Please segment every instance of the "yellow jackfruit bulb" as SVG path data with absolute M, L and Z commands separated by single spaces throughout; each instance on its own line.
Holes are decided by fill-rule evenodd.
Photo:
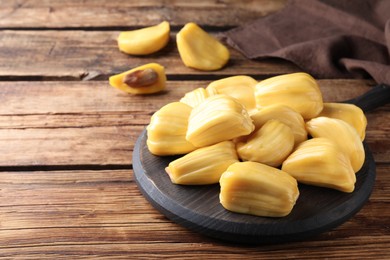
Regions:
M 166 83 L 166 76 L 164 67 L 156 63 L 149 63 L 119 74 L 111 76 L 109 79 L 109 84 L 113 87 L 128 93 L 135 94 L 150 94 L 154 93 L 159 92 L 165 89 Z
M 173 161 L 165 169 L 173 183 L 187 185 L 202 185 L 218 183 L 221 175 L 232 163 L 238 162 L 238 160 L 234 144 L 230 141 L 225 141 L 211 146 L 200 148 L 189 153 L 180 158 Z
M 152 115 L 150 123 L 147 127 L 147 147 L 152 154 L 161 156 L 183 154 L 190 152 L 196 149 L 191 143 L 186 140 L 185 136 L 187 131 L 188 121 L 192 108 L 183 103 L 176 102 L 165 105 Z
M 206 32 L 194 23 L 187 23 L 179 32 L 176 37 L 177 45 L 180 56 L 184 64 L 188 67 L 206 71 L 217 70 L 223 67 L 228 62 L 230 55 L 229 50 L 215 38 Z
M 292 176 L 278 169 L 256 162 L 238 162 L 231 165 L 222 175 L 220 179 L 221 192 L 219 196 L 221 205 L 228 210 L 239 213 L 269 217 L 282 217 L 288 215 L 292 210 L 299 196 L 299 192 L 297 182 Z
M 357 131 L 360 137 L 361 141 L 363 141 L 365 137 L 366 128 L 367 124 L 367 119 L 362 109 L 353 104 L 339 103 L 324 103 L 323 111 L 317 116 L 323 116 L 327 117 L 340 119 L 348 123 L 354 127 Z
M 294 146 L 294 136 L 291 128 L 277 120 L 270 120 L 261 127 L 261 128 L 249 136 L 246 142 L 241 142 L 237 143 L 237 151 L 240 158 L 245 161 L 253 161 L 269 165 L 270 166 L 277 167 L 281 165 L 282 163 L 292 151 Z
M 361 141 L 360 137 L 355 129 L 351 125 L 340 119 L 337 119 L 325 117 L 318 117 L 312 119 L 306 123 L 307 129 L 309 133 L 313 137 L 323 137 L 331 139 L 349 158 L 354 172 L 358 172 L 363 165 L 365 158 L 365 153 L 363 145 Z
M 260 108 L 257 112 L 250 114 L 255 126 L 255 129 L 259 129 L 261 127 L 267 122 L 272 119 L 278 120 L 286 125 L 290 127 L 294 135 L 294 140 L 295 146 L 304 141 L 308 139 L 308 134 L 305 127 L 305 122 L 302 116 L 292 108 L 285 105 L 275 104 Z
M 180 102 L 184 103 L 192 107 L 194 107 L 203 102 L 204 100 L 213 95 L 205 89 L 203 88 L 198 88 L 186 93 L 180 100 Z
M 305 184 L 330 188 L 349 193 L 353 192 L 356 180 L 356 176 L 347 155 L 341 151 L 337 145 L 334 142 L 327 138 L 314 138 L 301 143 L 298 147 L 283 163 L 282 170 L 288 173 L 300 182 Z
M 193 108 L 189 118 L 187 134 L 186 136 L 187 140 L 197 147 L 201 147 L 210 145 L 235 138 L 244 135 L 248 135 L 254 130 L 254 126 L 250 117 L 244 106 L 235 99 L 226 95 L 216 95 L 210 97 L 200 104 Z
M 135 30 L 122 32 L 118 36 L 117 40 L 120 51 L 133 55 L 147 55 L 158 51 L 167 45 L 170 35 L 170 26 L 168 22 L 164 21 L 157 25 Z
M 210 91 L 214 92 L 218 94 L 225 94 L 235 98 L 244 105 L 249 112 L 256 109 L 256 104 L 254 94 L 254 88 L 257 83 L 257 81 L 251 77 L 242 75 L 238 75 L 240 76 L 235 76 L 229 77 L 214 81 L 209 84 L 206 89 Z
M 316 117 L 321 112 L 323 105 L 322 94 L 315 79 L 306 73 L 292 73 L 269 78 L 258 83 L 255 88 L 255 95 L 257 107 L 260 108 L 270 105 L 279 103 L 288 106 L 292 108 L 302 115 L 304 119 L 310 119 Z

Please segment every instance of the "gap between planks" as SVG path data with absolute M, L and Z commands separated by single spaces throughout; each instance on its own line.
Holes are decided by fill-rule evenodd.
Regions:
M 106 165 L 92 164 L 85 164 L 81 165 L 27 165 L 5 166 L 0 166 L 0 176 L 2 172 L 25 172 L 48 171 L 88 171 L 92 170 L 95 171 L 118 170 L 132 170 L 133 168 L 132 164 L 110 164 Z

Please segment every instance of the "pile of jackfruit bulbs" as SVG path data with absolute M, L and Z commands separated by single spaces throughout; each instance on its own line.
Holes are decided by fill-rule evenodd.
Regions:
M 316 80 L 307 73 L 293 73 L 272 77 L 258 82 L 251 77 L 242 75 L 229 77 L 212 82 L 205 88 L 198 88 L 185 94 L 180 100 L 167 104 L 154 113 L 147 128 L 147 147 L 152 154 L 159 156 L 180 155 L 165 168 L 172 183 L 180 185 L 195 185 L 220 184 L 220 201 L 223 207 L 230 211 L 258 216 L 279 217 L 289 215 L 299 196 L 298 183 L 323 187 L 350 193 L 354 191 L 357 173 L 365 161 L 365 152 L 362 142 L 365 136 L 367 121 L 363 111 L 353 104 L 337 103 L 324 103 Z
M 212 82 L 205 88 L 199 88 L 185 94 L 180 100 L 167 104 L 154 113 L 147 128 L 147 147 L 152 154 L 159 156 L 179 155 L 165 169 L 172 183 L 180 185 L 197 185 L 220 184 L 220 201 L 223 207 L 230 211 L 258 216 L 279 217 L 288 215 L 292 210 L 299 196 L 298 183 L 323 187 L 350 193 L 355 190 L 356 174 L 364 164 L 365 156 L 363 144 L 367 122 L 364 112 L 356 105 L 339 103 L 324 103 L 321 92 L 315 79 L 306 73 L 294 73 L 274 77 L 258 82 L 251 77 L 242 75 L 230 77 Z M 183 63 L 188 67 L 200 70 L 217 70 L 226 65 L 230 56 L 228 49 L 216 39 L 192 22 L 184 26 L 176 36 L 177 47 Z M 130 94 L 150 94 L 165 90 L 166 78 L 164 67 L 156 63 L 150 63 L 110 77 L 110 85 Z M 147 55 L 160 50 L 169 42 L 169 22 L 163 22 L 155 26 L 121 33 L 118 38 L 118 46 L 121 51 L 131 55 Z
M 227 47 L 223 45 L 220 41 L 205 31 L 195 23 L 188 23 L 176 34 L 176 42 L 178 51 L 183 64 L 188 67 L 202 71 L 211 71 L 221 69 L 227 64 L 230 57 L 230 53 Z M 150 94 L 160 92 L 164 90 L 166 86 L 166 80 L 165 69 L 162 65 L 155 63 L 150 63 L 132 69 L 110 77 L 109 82 L 111 86 L 128 93 L 135 94 Z M 125 31 L 120 33 L 117 39 L 118 47 L 120 51 L 130 55 L 141 56 L 149 55 L 161 50 L 168 44 L 170 37 L 170 27 L 169 22 L 165 21 L 157 25 L 130 31 Z

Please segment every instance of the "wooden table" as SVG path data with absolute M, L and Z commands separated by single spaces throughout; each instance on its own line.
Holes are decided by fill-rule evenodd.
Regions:
M 160 257 L 206 259 L 216 258 L 313 259 L 325 258 L 370 259 L 390 259 L 390 105 L 368 113 L 367 143 L 373 152 L 377 165 L 377 180 L 371 198 L 360 212 L 341 226 L 306 241 L 276 245 L 246 246 L 223 242 L 194 233 L 170 221 L 151 206 L 141 194 L 134 180 L 132 168 L 132 154 L 135 141 L 148 122 L 152 113 L 168 102 L 175 101 L 194 88 L 207 86 L 210 81 L 237 74 L 249 75 L 259 80 L 275 75 L 299 71 L 297 67 L 289 63 L 275 60 L 251 61 L 231 49 L 232 59 L 225 69 L 214 72 L 202 72 L 186 68 L 180 60 L 174 38 L 178 30 L 187 22 L 195 22 L 217 36 L 221 32 L 282 8 L 285 1 L 260 0 L 256 1 L 143 1 L 80 1 L 0 0 L 0 205 L 0 256 L 14 258 L 56 259 L 62 257 L 69 259 L 84 257 L 143 258 L 148 259 Z M 149 62 L 157 62 L 165 66 L 168 78 L 167 91 L 160 95 L 140 96 L 128 95 L 110 87 L 107 80 L 109 76 Z M 119 52 L 116 43 L 118 32 L 155 24 L 167 19 L 172 25 L 171 41 L 167 47 L 159 53 L 144 57 L 133 57 Z M 354 97 L 367 91 L 375 83 L 369 80 L 347 79 L 320 79 L 319 83 L 326 101 L 338 101 Z

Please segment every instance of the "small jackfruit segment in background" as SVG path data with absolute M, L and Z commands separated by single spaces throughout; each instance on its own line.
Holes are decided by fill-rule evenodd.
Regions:
M 318 117 L 322 116 L 327 117 L 340 119 L 348 123 L 354 127 L 357 131 L 360 137 L 361 141 L 363 141 L 365 137 L 367 123 L 367 119 L 362 109 L 357 106 L 353 104 L 339 103 L 324 103 L 323 109 L 318 116 Z
M 305 127 L 305 122 L 302 116 L 292 108 L 285 105 L 279 104 L 270 105 L 265 107 L 260 108 L 257 112 L 251 114 L 251 117 L 255 126 L 255 131 L 263 126 L 268 121 L 273 119 L 278 120 L 286 125 L 290 127 L 294 135 L 294 145 L 296 146 L 300 143 L 308 139 L 308 134 Z
M 152 154 L 162 156 L 184 154 L 192 151 L 196 149 L 193 145 L 185 139 L 188 123 L 188 119 L 192 109 L 190 106 L 180 102 L 174 102 L 166 105 L 161 108 L 156 112 L 155 112 L 151 118 L 150 123 L 147 127 L 147 147 Z
M 209 97 L 215 94 L 208 91 L 204 88 L 198 88 L 186 93 L 180 100 L 180 102 L 184 103 L 192 107 L 194 107 L 201 103 Z
M 225 141 L 210 146 L 197 149 L 171 162 L 165 169 L 171 179 L 172 183 L 186 185 L 205 185 L 218 183 L 221 175 L 232 163 L 238 162 L 238 158 L 236 152 L 234 143 L 230 141 Z
M 359 171 L 363 165 L 365 158 L 365 153 L 364 148 L 359 135 L 356 130 L 351 125 L 340 119 L 331 118 L 327 117 L 318 117 L 312 119 L 306 123 L 307 130 L 312 137 L 324 137 L 329 139 L 333 141 L 339 148 L 343 152 L 347 155 L 351 163 L 353 169 L 355 173 Z
M 235 76 L 229 77 L 214 81 L 209 84 L 206 89 L 210 92 L 210 91 L 217 94 L 225 94 L 235 98 L 244 105 L 250 114 L 252 113 L 250 112 L 256 110 L 256 104 L 254 94 L 254 88 L 258 82 L 251 77 L 242 75 L 238 75 L 240 76 Z
M 115 75 L 111 76 L 109 79 L 109 84 L 113 87 L 125 92 L 133 94 L 150 94 L 159 92 L 165 89 L 166 83 L 166 76 L 164 67 L 156 63 L 150 63 L 132 69 L 128 71 Z
M 355 188 L 356 176 L 348 157 L 334 142 L 327 138 L 314 138 L 301 143 L 298 147 L 284 162 L 281 169 L 295 178 L 298 182 L 310 185 L 325 187 L 338 190 L 344 192 L 349 193 L 353 192 Z
M 235 99 L 226 95 L 216 95 L 210 97 L 195 107 L 193 109 L 189 117 L 188 128 L 186 136 L 187 140 L 197 147 L 202 147 L 207 146 L 238 137 L 244 135 L 248 135 L 254 130 L 254 126 L 250 117 L 244 106 Z
M 170 25 L 166 20 L 157 25 L 135 30 L 129 31 L 125 31 L 120 33 L 117 39 L 118 46 L 121 51 L 128 54 L 135 55 L 146 55 L 154 53 L 160 50 L 167 45 L 170 37 Z
M 220 179 L 220 202 L 225 209 L 239 213 L 269 217 L 282 217 L 288 215 L 292 210 L 299 196 L 299 192 L 297 182 L 294 178 L 287 173 L 276 168 L 255 162 L 238 162 L 229 166 L 227 170 L 222 175 Z
M 236 146 L 239 158 L 245 161 L 252 161 L 261 163 L 275 167 L 279 167 L 292 151 L 294 146 L 294 136 L 290 127 L 277 120 L 270 120 L 261 127 L 261 128 L 249 136 L 246 142 L 238 142 Z
M 300 72 L 298 73 L 287 74 L 273 77 L 266 79 L 258 83 L 255 88 L 255 97 L 257 106 L 260 110 L 263 107 L 274 104 L 282 104 L 292 108 L 302 115 L 303 118 L 307 120 L 315 117 L 320 113 L 323 108 L 322 94 L 315 79 L 308 74 Z
M 206 71 L 209 71 L 221 69 L 228 61 L 230 57 L 229 50 L 215 38 L 206 32 L 194 23 L 187 23 L 179 32 L 176 36 L 177 45 L 180 56 L 184 64 L 188 67 Z

